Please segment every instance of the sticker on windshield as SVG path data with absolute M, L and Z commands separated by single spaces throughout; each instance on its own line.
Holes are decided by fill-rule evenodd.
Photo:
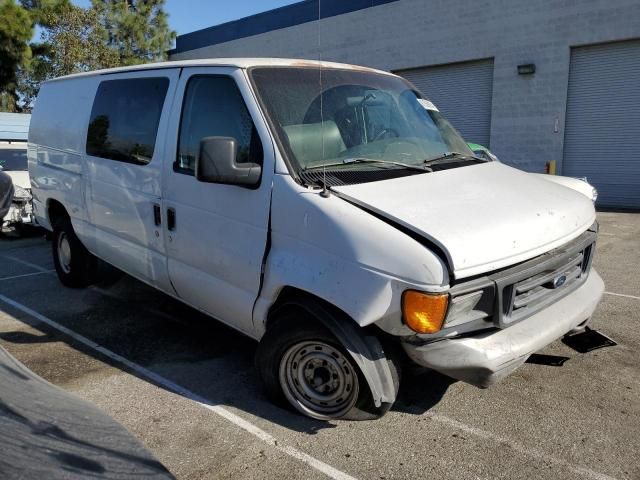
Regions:
M 426 99 L 417 99 L 418 101 L 426 110 L 439 111 L 437 107 L 430 101 Z

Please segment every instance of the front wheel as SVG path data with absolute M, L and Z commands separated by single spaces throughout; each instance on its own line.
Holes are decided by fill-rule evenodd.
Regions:
M 284 353 L 280 360 L 278 380 L 283 393 L 288 402 L 302 413 L 311 417 L 320 419 L 339 418 L 345 416 L 354 406 L 358 399 L 361 387 L 357 368 L 348 356 L 335 345 L 319 339 L 299 341 L 291 345 Z
M 304 415 L 319 420 L 341 419 L 362 420 L 379 418 L 387 411 L 390 405 L 375 407 L 369 386 L 361 371 L 351 356 L 334 336 L 321 324 L 303 322 L 299 318 L 297 322 L 285 321 L 278 322 L 266 333 L 259 346 L 256 356 L 256 363 L 268 394 L 277 403 L 288 405 Z M 399 381 L 397 365 L 390 361 L 390 366 L 397 388 Z
M 66 287 L 79 288 L 88 286 L 94 282 L 97 268 L 97 259 L 89 252 L 85 248 L 77 237 L 69 219 L 59 220 L 55 225 L 52 237 L 52 251 L 55 268 L 59 279 Z

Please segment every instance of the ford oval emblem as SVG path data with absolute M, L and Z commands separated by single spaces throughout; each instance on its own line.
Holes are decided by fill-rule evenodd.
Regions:
M 558 288 L 565 284 L 565 283 L 567 279 L 566 275 L 561 275 L 553 279 L 552 284 L 554 289 Z

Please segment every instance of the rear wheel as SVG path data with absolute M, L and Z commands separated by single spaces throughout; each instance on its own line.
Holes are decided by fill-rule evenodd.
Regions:
M 97 266 L 97 259 L 90 253 L 86 249 L 77 237 L 68 218 L 64 218 L 55 222 L 52 238 L 52 251 L 55 268 L 59 279 L 66 286 L 74 288 L 86 287 L 95 281 Z
M 342 419 L 363 420 L 380 418 L 392 405 L 375 406 L 368 383 L 352 357 L 331 332 L 315 319 L 301 318 L 302 312 L 288 313 L 269 329 L 261 341 L 256 354 L 256 364 L 268 394 L 277 403 L 291 407 L 306 416 L 320 420 Z M 399 385 L 399 372 L 396 362 L 388 359 L 396 390 Z

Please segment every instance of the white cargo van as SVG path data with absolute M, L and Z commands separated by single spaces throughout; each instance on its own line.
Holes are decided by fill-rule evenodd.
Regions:
M 36 103 L 29 136 L 29 163 L 37 221 L 53 232 L 53 258 L 61 282 L 77 288 L 95 282 L 98 258 L 260 341 L 256 365 L 271 396 L 314 418 L 370 418 L 382 415 L 396 400 L 400 356 L 482 388 L 513 371 L 534 352 L 564 335 L 583 330 L 603 294 L 603 281 L 592 268 L 597 226 L 593 202 L 578 192 L 505 165 L 476 158 L 445 118 L 411 84 L 392 74 L 355 66 L 280 59 L 225 59 L 164 63 L 79 74 L 44 83 Z

